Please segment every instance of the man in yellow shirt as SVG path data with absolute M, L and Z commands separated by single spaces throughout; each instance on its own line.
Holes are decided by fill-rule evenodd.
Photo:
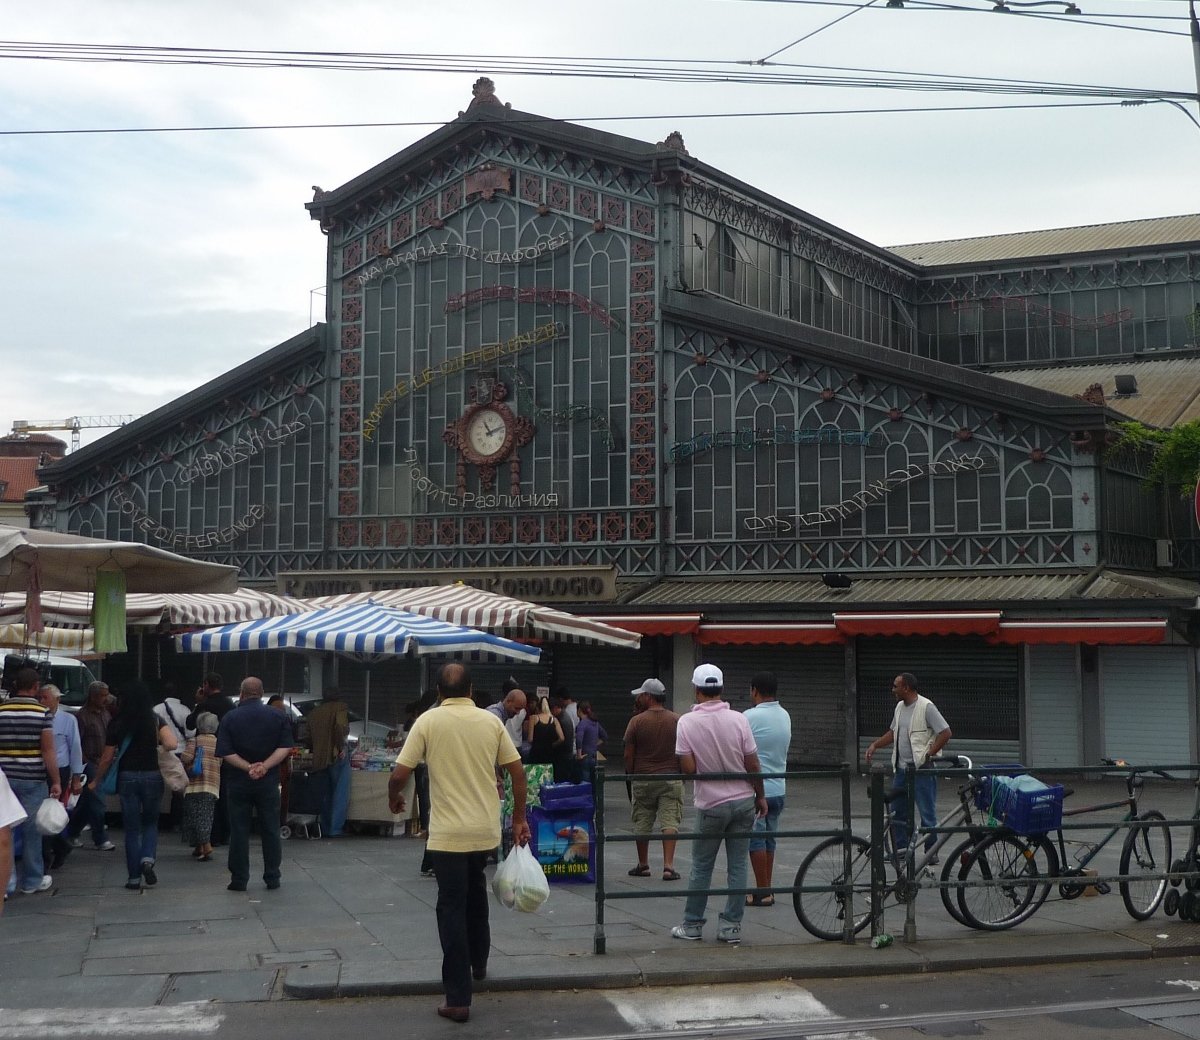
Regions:
M 412 725 L 389 781 L 389 801 L 393 814 L 405 811 L 403 789 L 412 771 L 423 762 L 428 764 L 431 808 L 427 848 L 438 884 L 436 914 L 443 953 L 442 976 L 446 1001 L 437 1014 L 458 1023 L 468 1021 L 473 979 L 485 979 L 490 943 L 487 881 L 484 870 L 489 852 L 500 844 L 499 806 L 495 770 L 501 766 L 511 777 L 514 796 L 512 843 L 525 845 L 531 837 L 525 815 L 526 779 L 517 749 L 497 716 L 474 705 L 470 672 L 464 664 L 452 663 L 442 666 L 437 679 L 438 705 L 420 716 Z

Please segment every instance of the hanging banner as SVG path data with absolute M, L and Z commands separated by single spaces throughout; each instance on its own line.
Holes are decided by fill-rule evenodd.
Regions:
M 98 653 L 126 651 L 126 580 L 124 572 L 119 569 L 102 569 L 97 572 L 93 608 L 94 648 Z

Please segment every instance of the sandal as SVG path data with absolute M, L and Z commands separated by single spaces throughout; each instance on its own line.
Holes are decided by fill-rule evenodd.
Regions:
M 746 907 L 771 907 L 775 905 L 774 894 L 757 894 L 747 894 L 745 902 Z
M 664 868 L 663 873 L 663 881 L 672 881 L 679 880 L 681 877 L 680 873 L 673 869 L 668 868 Z
M 628 871 L 628 875 L 632 877 L 649 877 L 651 872 L 648 865 L 641 865 L 639 864 Z

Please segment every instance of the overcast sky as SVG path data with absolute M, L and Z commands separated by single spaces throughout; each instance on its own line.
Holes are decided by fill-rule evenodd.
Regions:
M 324 239 L 303 208 L 316 184 L 332 190 L 464 110 L 477 72 L 343 71 L 0 59 L 0 185 L 0 281 L 6 301 L 0 332 L 0 434 L 15 420 L 148 412 L 324 318 Z M 1096 101 L 1087 99 L 779 84 L 687 83 L 517 75 L 479 59 L 502 99 L 518 109 L 581 122 L 606 115 L 643 118 L 592 125 L 652 142 L 679 128 L 691 154 L 873 242 L 883 245 L 1195 212 L 1200 129 L 1171 104 L 1030 110 L 716 118 L 713 114 Z M 993 13 L 991 0 L 950 0 L 937 6 L 908 0 L 904 9 L 761 0 L 507 0 L 405 0 L 399 3 L 221 0 L 184 4 L 150 0 L 56 0 L 52 4 L 9 6 L 1 33 L 7 41 L 290 50 L 677 60 L 681 69 L 705 62 L 756 62 L 839 17 L 846 18 L 771 59 L 825 70 L 746 64 L 742 73 L 829 73 L 833 67 L 957 78 L 990 77 L 1184 92 L 1197 90 L 1188 36 L 1105 27 L 1099 21 L 1187 34 L 1187 21 L 1123 20 L 1115 15 L 1187 15 L 1185 0 L 1078 0 L 1083 16 L 1063 20 Z M 391 121 L 431 125 L 361 128 L 23 136 L 10 131 Z

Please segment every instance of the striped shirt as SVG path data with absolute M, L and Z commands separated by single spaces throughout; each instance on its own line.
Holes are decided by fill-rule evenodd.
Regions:
M 9 781 L 16 780 L 46 781 L 47 777 L 42 756 L 41 732 L 52 730 L 52 718 L 45 707 L 32 698 L 14 697 L 0 704 L 0 766 Z

